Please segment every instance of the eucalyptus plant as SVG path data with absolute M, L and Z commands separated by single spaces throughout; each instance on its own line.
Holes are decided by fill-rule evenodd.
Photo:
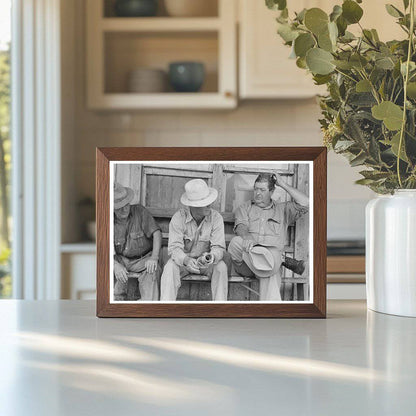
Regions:
M 362 27 L 360 22 L 363 15 L 362 0 L 344 0 L 341 4 L 335 5 L 329 14 L 319 8 L 304 9 L 290 18 L 286 0 L 266 0 L 266 5 L 271 9 L 280 11 L 277 21 L 278 25 L 277 31 L 285 43 L 292 48 L 291 57 L 295 58 L 297 66 L 310 72 L 317 85 L 326 85 L 328 94 L 318 97 L 323 117 L 320 121 L 326 146 L 347 158 L 351 166 L 366 166 L 360 173 L 364 177 L 356 182 L 369 187 L 379 194 L 393 193 L 398 188 L 416 189 L 416 84 L 414 0 L 404 0 L 401 9 L 389 4 L 384 7 L 404 32 L 404 40 L 381 41 L 375 29 Z M 357 25 L 356 36 L 349 30 L 351 25 Z

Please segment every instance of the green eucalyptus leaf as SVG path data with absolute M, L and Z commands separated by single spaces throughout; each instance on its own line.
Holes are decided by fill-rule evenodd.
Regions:
M 370 42 L 374 42 L 373 35 L 371 31 L 372 30 L 364 29 L 363 32 L 364 38 L 365 40 Z
M 344 36 L 345 35 L 348 24 L 345 18 L 341 15 L 336 21 L 337 26 L 340 36 Z
M 373 179 L 360 179 L 355 181 L 355 184 L 368 186 L 369 185 L 375 182 Z
M 381 57 L 383 58 L 376 59 L 375 64 L 377 67 L 386 70 L 393 70 L 395 65 L 395 63 L 392 57 Z
M 399 60 L 395 65 L 392 73 L 393 77 L 393 78 L 397 80 L 397 79 L 402 77 L 401 72 L 401 65 Z
M 365 79 L 363 79 L 356 84 L 356 91 L 359 92 L 371 92 L 372 88 L 372 86 L 371 82 Z
M 316 85 L 323 85 L 331 81 L 331 75 L 323 75 L 315 74 L 313 77 L 314 81 Z
M 375 85 L 378 84 L 385 76 L 385 70 L 382 69 L 375 66 L 370 75 L 370 80 L 374 86 Z
M 333 58 L 332 54 L 322 49 L 318 48 L 313 48 L 308 51 L 306 55 L 306 62 L 309 69 L 313 74 L 326 75 L 330 73 L 335 69 L 335 65 L 333 63 Z
M 400 137 L 400 132 L 399 132 L 394 135 L 390 141 L 386 140 L 380 141 L 384 144 L 391 147 L 391 150 L 393 154 L 394 154 L 397 158 L 399 153 Z M 409 161 L 406 155 L 404 147 L 404 143 L 402 143 L 402 146 L 400 154 L 400 159 L 406 162 L 410 162 Z
M 379 164 L 381 160 L 380 150 L 378 144 L 377 140 L 373 137 L 370 138 L 369 147 L 369 151 L 370 155 L 373 159 L 376 164 Z
M 320 48 L 324 50 L 329 52 L 333 52 L 334 50 L 335 45 L 333 43 L 330 37 L 329 32 L 325 32 L 318 35 L 318 44 Z
M 335 22 L 342 14 L 342 7 L 338 5 L 334 5 L 332 13 L 329 16 L 331 22 Z
M 313 37 L 310 33 L 304 33 L 302 34 L 301 34 L 295 39 L 294 44 L 294 49 L 297 57 L 305 57 L 308 50 L 309 50 L 315 46 L 315 41 Z
M 350 140 L 338 140 L 334 146 L 333 147 L 336 152 L 344 152 L 355 144 L 355 142 Z
M 396 18 L 403 17 L 404 15 L 401 11 L 394 6 L 390 4 L 386 4 L 385 7 L 388 13 L 392 16 Z
M 372 107 L 372 113 L 373 117 L 379 120 L 383 121 L 387 129 L 394 131 L 401 129 L 403 115 L 403 111 L 400 106 L 397 105 L 390 101 L 384 101 L 379 104 Z
M 407 84 L 407 97 L 411 99 L 416 100 L 416 82 L 411 82 Z
M 286 8 L 287 4 L 286 0 L 265 0 L 266 5 L 269 9 L 274 10 L 282 10 Z
M 335 22 L 329 22 L 328 26 L 328 30 L 331 41 L 334 46 L 336 46 L 337 42 L 338 34 L 338 28 Z
M 383 100 L 387 99 L 386 98 L 385 92 L 386 82 L 385 83 L 386 79 L 384 78 L 383 78 L 380 86 L 378 90 L 379 93 Z
M 306 61 L 305 57 L 299 57 L 296 61 L 296 63 L 297 67 L 298 67 L 302 69 L 307 69 Z
M 312 8 L 307 10 L 305 15 L 304 22 L 305 25 L 313 34 L 318 35 L 327 31 L 328 16 L 322 9 L 316 8 Z
M 400 71 L 403 77 L 405 77 L 406 73 L 406 62 L 402 62 L 400 66 Z M 416 70 L 416 64 L 414 62 L 410 61 L 409 64 L 409 73 L 410 73 Z
M 340 41 L 344 43 L 348 43 L 356 39 L 356 36 L 350 32 L 349 31 L 345 31 L 344 35 L 340 38 Z M 339 31 L 339 27 L 337 25 L 337 27 Z
M 355 53 L 350 57 L 349 61 L 353 68 L 362 69 L 366 66 L 368 62 L 364 56 L 357 54 L 359 53 Z
M 335 60 L 332 62 L 336 65 L 335 66 L 341 70 L 349 70 L 353 67 L 349 61 L 345 60 Z
M 278 24 L 278 28 L 277 31 L 278 33 L 286 43 L 294 40 L 298 37 L 299 33 L 298 31 L 292 29 L 291 25 L 287 24 Z
M 307 9 L 304 8 L 301 12 L 297 13 L 296 16 L 295 20 L 296 20 L 302 23 L 304 22 L 304 20 Z
M 348 104 L 352 106 L 355 106 L 359 108 L 368 108 L 374 106 L 376 103 L 375 99 L 372 93 L 367 92 L 361 93 L 353 92 L 349 94 Z
M 376 29 L 371 29 L 371 32 L 373 36 L 373 39 L 377 42 L 381 41 L 380 40 Z
M 350 165 L 353 167 L 359 166 L 365 163 L 367 158 L 367 155 L 363 152 L 354 158 L 350 160 Z
M 342 15 L 349 24 L 351 24 L 358 23 L 363 15 L 363 10 L 355 1 L 351 0 L 345 0 L 342 6 L 343 11 Z
M 392 175 L 391 174 L 390 172 L 382 172 L 374 170 L 368 170 L 364 171 L 360 171 L 359 173 L 367 179 L 378 180 L 387 178 Z

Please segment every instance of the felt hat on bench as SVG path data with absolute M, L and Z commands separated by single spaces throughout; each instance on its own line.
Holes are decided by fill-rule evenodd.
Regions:
M 205 181 L 201 179 L 195 179 L 188 181 L 185 185 L 185 193 L 182 195 L 180 200 L 183 205 L 193 207 L 206 207 L 211 204 L 216 200 L 218 196 L 218 192 L 216 189 L 209 187 Z
M 269 277 L 277 272 L 281 264 L 281 251 L 273 246 L 267 246 L 260 244 L 255 244 L 249 252 L 244 251 L 242 256 L 243 260 L 247 265 L 253 272 L 257 277 Z

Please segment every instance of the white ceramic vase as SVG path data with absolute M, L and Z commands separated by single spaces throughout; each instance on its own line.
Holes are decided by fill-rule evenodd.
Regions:
M 367 304 L 369 309 L 379 312 L 396 315 L 416 317 L 416 190 L 397 190 L 394 195 L 380 196 L 370 201 L 366 208 L 366 276 Z

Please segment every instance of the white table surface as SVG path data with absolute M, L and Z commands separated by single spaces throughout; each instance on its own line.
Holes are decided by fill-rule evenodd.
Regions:
M 136 415 L 239 415 L 336 415 L 416 415 L 416 319 L 384 315 L 368 311 L 363 301 L 329 301 L 328 320 L 204 319 L 99 319 L 95 317 L 95 303 L 90 301 L 0 301 L 1 330 L 0 357 L 0 416 L 31 415 L 114 415 L 119 416 Z

